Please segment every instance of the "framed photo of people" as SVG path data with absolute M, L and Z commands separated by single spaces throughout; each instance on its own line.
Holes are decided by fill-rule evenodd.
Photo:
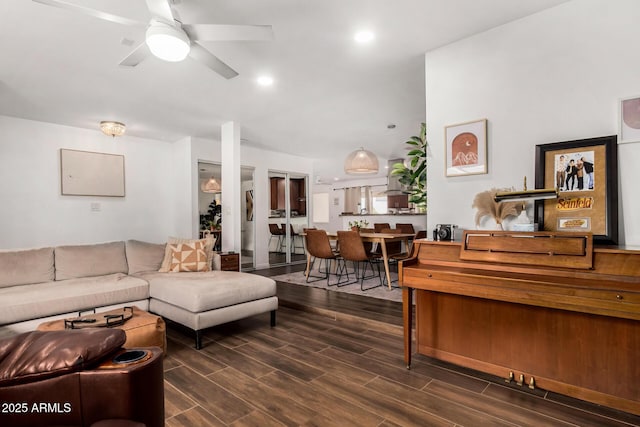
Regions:
M 556 199 L 538 200 L 535 207 L 536 219 L 540 230 L 557 231 L 592 232 L 594 237 L 594 243 L 605 244 L 617 244 L 618 232 L 618 220 L 617 143 L 617 135 L 594 138 L 536 145 L 536 188 L 556 188 L 560 197 Z

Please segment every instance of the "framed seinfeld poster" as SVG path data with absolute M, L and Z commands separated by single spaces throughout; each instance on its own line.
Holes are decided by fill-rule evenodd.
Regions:
M 618 231 L 617 135 L 602 137 L 536 145 L 536 188 L 556 188 L 559 195 L 557 199 L 540 200 L 536 201 L 536 221 L 540 230 L 549 231 L 570 231 L 591 232 L 594 236 L 594 243 L 607 244 L 617 244 Z

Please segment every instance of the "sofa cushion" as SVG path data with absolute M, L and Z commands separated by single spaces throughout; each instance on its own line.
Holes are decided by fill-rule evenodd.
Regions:
M 149 297 L 149 286 L 147 282 L 139 278 L 120 273 L 111 275 L 89 278 L 82 278 L 0 288 L 0 325 L 14 323 L 49 316 L 91 309 L 99 307 L 145 299 Z
M 119 273 L 128 273 L 128 267 L 125 252 L 124 242 L 114 242 L 88 245 L 66 246 L 60 246 L 55 248 L 55 280 L 62 280 L 85 277 L 91 277 Z
M 96 366 L 108 356 L 118 351 L 125 342 L 126 337 L 125 331 L 118 329 L 96 329 L 71 330 L 42 332 L 38 331 L 28 332 L 12 337 L 0 340 L 0 387 L 17 384 L 21 384 L 53 377 L 71 372 L 79 371 Z
M 167 246 L 166 244 L 165 255 L 161 267 L 157 270 L 160 272 L 168 272 L 170 271 L 172 256 L 170 244 L 180 244 L 198 242 L 204 242 L 205 246 L 205 252 L 207 255 L 207 263 L 210 271 L 212 263 L 214 253 L 213 252 L 213 248 L 215 241 L 211 235 L 209 235 L 203 239 L 187 239 L 183 238 L 169 237 Z
M 158 271 L 164 258 L 166 244 L 157 244 L 134 240 L 128 240 L 126 243 L 126 257 L 128 265 L 128 273 L 133 274 L 145 271 Z
M 150 285 L 149 292 L 151 298 L 155 298 L 196 313 L 269 297 L 276 295 L 276 285 L 274 280 L 267 277 L 247 273 L 227 271 L 202 272 L 174 274 L 166 273 L 143 273 L 138 276 L 148 281 Z
M 0 287 L 44 282 L 54 280 L 54 249 L 50 247 L 38 249 L 18 251 L 0 252 Z
M 205 242 L 199 241 L 193 243 L 169 244 L 171 251 L 171 262 L 169 272 L 199 272 L 210 271 L 210 264 L 207 263 L 207 255 L 205 252 Z

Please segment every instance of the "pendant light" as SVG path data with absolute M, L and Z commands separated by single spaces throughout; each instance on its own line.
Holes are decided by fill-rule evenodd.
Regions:
M 349 154 L 345 160 L 344 167 L 345 174 L 374 174 L 379 172 L 379 163 L 376 155 L 372 152 L 361 148 Z
M 221 187 L 220 185 L 215 178 L 212 177 L 207 181 L 201 184 L 201 190 L 205 193 L 221 193 Z

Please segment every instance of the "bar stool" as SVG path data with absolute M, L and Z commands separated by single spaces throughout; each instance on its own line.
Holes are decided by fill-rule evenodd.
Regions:
M 276 252 L 281 252 L 283 244 L 283 239 L 285 235 L 284 230 L 277 224 L 269 223 L 269 230 L 271 234 L 269 240 L 268 246 L 270 249 L 272 240 L 275 236 L 278 239 L 276 247 Z

